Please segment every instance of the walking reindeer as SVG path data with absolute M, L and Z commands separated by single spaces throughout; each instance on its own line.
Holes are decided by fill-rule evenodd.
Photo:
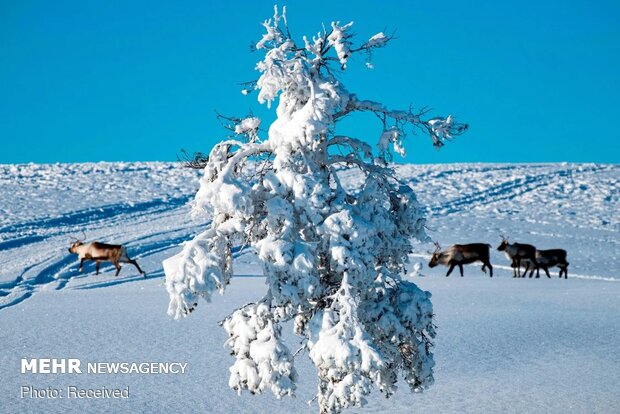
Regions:
M 90 260 L 96 262 L 96 274 L 99 274 L 100 262 L 110 262 L 115 266 L 116 270 L 115 276 L 118 276 L 121 270 L 120 263 L 128 263 L 134 265 L 142 275 L 146 276 L 145 272 L 140 268 L 136 261 L 130 258 L 125 247 L 121 245 L 115 245 L 96 242 L 84 243 L 86 236 L 82 231 L 83 239 L 72 237 L 73 242 L 69 250 L 70 253 L 77 254 L 80 259 L 80 264 L 79 271 L 82 272 L 84 262 Z
M 536 257 L 537 265 L 531 264 L 531 269 L 529 275 L 530 279 L 533 275 L 534 270 L 536 270 L 536 278 L 540 277 L 539 273 L 541 268 L 544 270 L 548 278 L 551 278 L 548 268 L 556 266 L 560 269 L 559 274 L 560 279 L 564 275 L 565 280 L 567 277 L 567 269 L 569 264 L 566 259 L 567 255 L 566 250 L 560 249 L 549 249 L 547 250 L 536 250 Z M 524 278 L 527 272 L 522 275 Z M 524 262 L 529 263 L 529 259 Z
M 536 249 L 534 245 L 519 243 L 509 243 L 508 238 L 500 234 L 502 241 L 496 250 L 500 251 L 504 251 L 506 256 L 511 262 L 511 266 L 513 269 L 513 277 L 521 277 L 520 272 L 520 268 L 522 264 L 526 266 L 525 273 L 530 269 L 530 266 L 537 266 L 536 255 Z
M 493 268 L 490 262 L 490 255 L 489 250 L 491 246 L 488 244 L 479 243 L 467 244 L 456 244 L 442 252 L 439 243 L 435 242 L 435 250 L 432 255 L 429 265 L 430 269 L 440 264 L 449 267 L 446 277 L 450 275 L 456 265 L 459 267 L 461 277 L 463 277 L 463 265 L 473 263 L 479 261 L 483 263 L 482 270 L 485 274 L 487 266 L 490 273 L 490 277 L 493 277 Z

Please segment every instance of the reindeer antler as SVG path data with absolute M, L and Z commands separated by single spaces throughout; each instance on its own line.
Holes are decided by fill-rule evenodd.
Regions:
M 81 239 L 74 236 L 69 236 L 70 239 L 75 241 L 82 242 L 86 239 L 86 235 L 84 231 L 82 231 L 82 237 Z
M 508 242 L 508 237 L 503 235 L 504 234 L 500 234 L 500 236 L 504 242 L 505 241 Z
M 434 254 L 440 251 L 441 249 L 441 248 L 440 244 L 436 241 L 433 242 L 435 246 L 435 250 L 431 252 L 432 251 L 427 251 L 429 255 L 430 254 Z

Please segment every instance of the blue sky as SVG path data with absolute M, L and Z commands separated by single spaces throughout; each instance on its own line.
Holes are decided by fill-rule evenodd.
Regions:
M 229 115 L 244 115 L 250 110 L 268 119 L 271 115 L 255 102 L 256 95 L 243 96 L 237 83 L 257 78 L 253 65 L 261 58 L 248 47 L 263 34 L 259 23 L 272 14 L 273 1 L 74 1 L 0 1 L 0 163 L 159 160 L 174 160 L 180 149 L 206 152 L 225 135 L 214 116 L 214 109 Z M 411 136 L 406 143 L 407 157 L 396 161 L 422 163 L 459 162 L 620 162 L 619 128 L 614 125 L 620 118 L 620 1 L 602 1 L 354 1 L 286 1 L 293 36 L 317 33 L 322 22 L 354 20 L 359 42 L 382 30 L 396 30 L 397 40 L 373 56 L 374 70 L 365 69 L 363 60 L 353 61 L 342 79 L 349 89 L 362 97 L 381 101 L 391 107 L 430 106 L 437 115 L 452 113 L 472 126 L 469 132 L 437 152 L 423 135 Z M 374 117 L 361 116 L 343 126 L 345 132 L 375 143 L 381 128 Z

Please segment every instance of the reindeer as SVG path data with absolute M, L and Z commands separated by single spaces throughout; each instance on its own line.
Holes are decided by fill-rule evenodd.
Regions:
M 537 265 L 532 265 L 529 276 L 530 279 L 533 275 L 534 270 L 536 270 L 536 278 L 539 278 L 539 272 L 541 267 L 549 278 L 551 278 L 548 268 L 551 267 L 556 266 L 560 269 L 559 276 L 561 279 L 563 273 L 566 280 L 567 278 L 567 268 L 569 264 L 566 259 L 567 253 L 564 249 L 550 249 L 548 250 L 536 250 L 536 257 Z M 528 264 L 530 260 L 526 260 Z M 525 278 L 525 272 L 523 276 Z
M 509 243 L 507 237 L 500 235 L 502 241 L 496 250 L 505 252 L 506 256 L 511 262 L 511 266 L 513 269 L 513 277 L 520 277 L 520 268 L 523 262 L 526 266 L 525 275 L 531 266 L 537 266 L 536 255 L 536 249 L 533 245 L 518 243 Z
M 483 263 L 482 270 L 485 274 L 488 266 L 490 273 L 490 277 L 493 277 L 493 268 L 489 261 L 490 256 L 489 251 L 490 245 L 481 243 L 467 244 L 456 244 L 442 252 L 439 243 L 435 242 L 435 250 L 432 254 L 432 257 L 428 265 L 431 269 L 439 264 L 449 267 L 446 277 L 450 275 L 456 265 L 459 267 L 461 277 L 463 277 L 463 264 L 470 264 L 480 260 Z
M 80 259 L 80 264 L 79 271 L 83 272 L 83 265 L 86 260 L 91 260 L 96 262 L 96 274 L 99 275 L 100 262 L 112 262 L 116 269 L 116 276 L 118 276 L 121 270 L 120 263 L 129 263 L 135 266 L 142 275 L 146 276 L 135 260 L 129 258 L 125 247 L 121 245 L 114 245 L 101 243 L 97 242 L 83 243 L 86 237 L 84 233 L 82 239 L 71 237 L 74 241 L 69 249 L 69 252 L 78 255 Z

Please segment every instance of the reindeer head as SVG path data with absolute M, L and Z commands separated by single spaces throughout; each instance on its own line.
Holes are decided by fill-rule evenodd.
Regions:
M 72 243 L 69 249 L 68 249 L 70 253 L 73 253 L 78 254 L 78 250 L 77 252 L 78 247 L 82 245 L 86 237 L 85 233 L 82 230 L 82 237 L 81 239 L 74 237 L 70 236 L 70 241 L 71 239 Z
M 435 267 L 439 263 L 439 259 L 441 254 L 441 247 L 439 243 L 438 242 L 434 242 L 435 246 L 435 250 L 432 252 L 427 252 L 432 255 L 431 259 L 428 265 L 431 268 Z
M 508 245 L 509 245 L 508 239 L 509 238 L 503 235 L 500 235 L 501 239 L 502 237 L 502 241 L 501 243 L 497 248 L 498 251 L 505 251 Z

